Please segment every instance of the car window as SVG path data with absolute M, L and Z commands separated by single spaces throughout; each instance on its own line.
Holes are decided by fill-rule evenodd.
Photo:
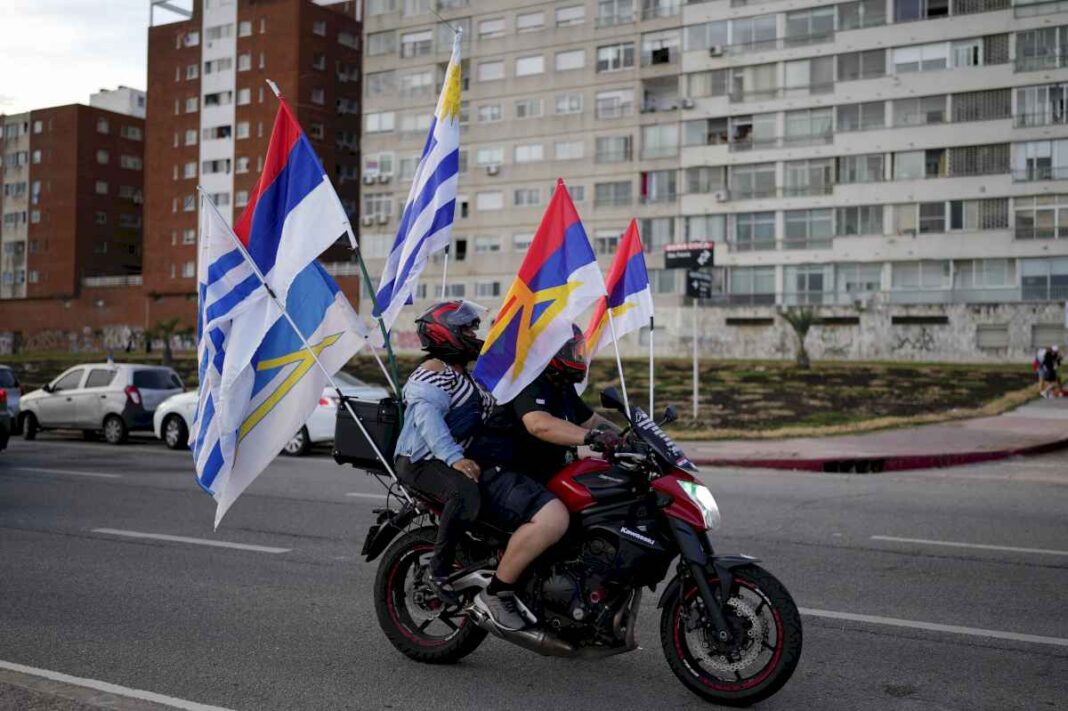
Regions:
M 181 381 L 175 372 L 168 369 L 157 368 L 155 369 L 144 369 L 135 371 L 133 375 L 133 385 L 140 389 L 182 389 Z
M 54 385 L 53 389 L 55 392 L 67 390 L 77 389 L 85 369 L 78 368 L 61 377 Z
M 19 383 L 14 371 L 4 368 L 0 370 L 0 387 L 7 388 L 13 388 L 18 387 Z
M 103 387 L 110 385 L 115 378 L 116 372 L 112 370 L 104 369 L 93 369 L 90 372 L 85 385 L 86 388 Z

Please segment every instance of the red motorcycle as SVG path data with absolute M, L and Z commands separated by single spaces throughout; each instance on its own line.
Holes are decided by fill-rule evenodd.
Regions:
M 599 658 L 636 649 L 635 625 L 644 587 L 653 590 L 675 569 L 660 597 L 660 637 L 667 664 L 687 688 L 710 702 L 744 706 L 771 696 L 787 682 L 800 659 L 803 629 L 798 611 L 787 589 L 750 556 L 715 554 L 710 535 L 720 524 L 720 513 L 711 491 L 693 476 L 698 470 L 658 425 L 675 418 L 670 407 L 659 424 L 636 407 L 624 435 L 625 446 L 601 459 L 580 459 L 555 475 L 547 486 L 571 511 L 571 524 L 565 537 L 530 566 L 519 583 L 520 596 L 539 621 L 535 627 L 517 632 L 502 632 L 469 604 L 476 594 L 489 583 L 509 534 L 484 525 L 474 528 L 458 548 L 458 568 L 449 580 L 464 604 L 451 606 L 434 595 L 427 583 L 438 504 L 410 490 L 401 507 L 382 509 L 363 546 L 368 562 L 383 554 L 373 590 L 380 625 L 393 646 L 410 658 L 427 663 L 452 663 L 471 653 L 491 632 L 511 642 L 544 655 Z M 625 413 L 617 393 L 611 388 L 602 394 L 602 406 Z

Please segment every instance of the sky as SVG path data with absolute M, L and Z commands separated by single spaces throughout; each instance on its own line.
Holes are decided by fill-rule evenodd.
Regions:
M 0 0 L 0 25 L 3 29 L 0 54 L 0 114 L 20 113 L 24 111 L 74 103 L 88 104 L 90 94 L 104 88 L 114 88 L 119 85 L 145 90 L 147 33 L 150 5 L 148 0 Z

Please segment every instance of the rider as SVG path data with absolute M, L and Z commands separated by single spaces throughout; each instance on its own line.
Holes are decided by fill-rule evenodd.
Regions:
M 574 386 L 586 378 L 585 340 L 580 328 L 573 326 L 573 336 L 560 349 L 543 372 L 511 401 L 494 408 L 483 430 L 466 453 L 486 471 L 520 472 L 527 475 L 514 484 L 520 491 L 543 490 L 542 486 L 574 456 L 575 447 L 589 444 L 605 452 L 617 447 L 621 441 L 614 424 L 593 412 L 578 396 Z M 508 607 L 502 615 L 507 615 L 516 608 L 515 588 L 521 574 L 534 559 L 564 535 L 569 522 L 569 513 L 559 500 L 552 498 L 528 523 L 519 527 L 511 537 L 491 583 L 475 600 L 476 607 L 492 610 Z M 506 484 L 494 481 L 481 487 L 488 506 L 508 508 L 513 494 Z

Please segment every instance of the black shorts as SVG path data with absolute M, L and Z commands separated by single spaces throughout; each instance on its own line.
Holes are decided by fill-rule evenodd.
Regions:
M 532 479 L 513 471 L 503 470 L 498 466 L 483 470 L 479 482 L 482 501 L 481 518 L 496 527 L 510 532 L 531 520 L 538 511 L 556 498 L 545 487 Z

